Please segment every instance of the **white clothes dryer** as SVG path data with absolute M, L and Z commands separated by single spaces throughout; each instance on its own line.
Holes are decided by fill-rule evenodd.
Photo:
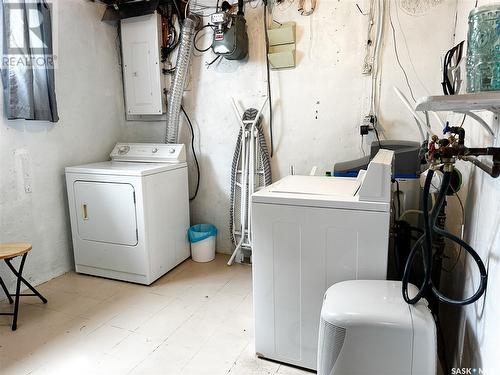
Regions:
M 187 235 L 190 223 L 189 208 L 188 176 L 185 146 L 168 144 L 117 144 L 111 154 L 111 161 L 83 165 L 66 168 L 66 178 L 74 253 L 76 272 L 149 285 L 191 255 Z

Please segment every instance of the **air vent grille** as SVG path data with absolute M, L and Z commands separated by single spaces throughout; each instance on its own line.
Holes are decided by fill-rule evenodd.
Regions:
M 319 343 L 318 348 L 319 349 L 318 356 L 318 375 L 330 375 L 337 360 L 345 340 L 346 329 L 329 323 L 322 319 L 320 322 Z

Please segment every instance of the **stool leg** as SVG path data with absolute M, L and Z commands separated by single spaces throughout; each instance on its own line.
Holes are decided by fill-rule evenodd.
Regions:
M 41 299 L 44 304 L 48 303 L 47 302 L 47 299 L 40 294 L 27 280 L 22 277 L 22 270 L 18 271 L 16 271 L 14 267 L 10 262 L 11 259 L 7 260 L 5 260 L 5 261 L 11 270 L 28 288 L 37 296 Z M 27 253 L 23 255 L 23 257 L 27 257 Z
M 22 274 L 27 254 L 26 252 L 22 257 L 19 269 L 17 273 L 17 282 L 15 299 L 14 312 L 13 322 L 12 326 L 12 330 L 15 331 L 17 328 L 17 321 L 19 308 L 20 290 L 21 283 L 22 279 Z M 13 268 L 9 260 L 7 263 L 9 266 Z
M 6 286 L 1 277 L 0 278 L 0 285 L 5 293 L 8 299 L 10 304 L 14 303 L 13 302 L 13 300 Z

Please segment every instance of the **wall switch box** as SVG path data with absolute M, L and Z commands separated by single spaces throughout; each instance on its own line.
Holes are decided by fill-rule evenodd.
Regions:
M 33 192 L 32 183 L 33 178 L 32 173 L 31 159 L 29 154 L 26 149 L 17 149 L 14 153 L 15 165 L 15 169 L 17 177 L 17 182 L 18 188 L 21 192 L 24 188 L 24 193 L 29 194 Z

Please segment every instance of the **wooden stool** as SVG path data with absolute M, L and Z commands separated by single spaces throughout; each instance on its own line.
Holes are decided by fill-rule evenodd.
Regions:
M 11 304 L 15 302 L 14 309 L 14 312 L 10 313 L 0 313 L 0 315 L 9 315 L 13 316 L 12 330 L 15 331 L 17 328 L 17 322 L 19 306 L 19 296 L 36 296 L 40 298 L 44 304 L 48 301 L 32 286 L 22 277 L 22 274 L 25 262 L 28 252 L 32 250 L 32 245 L 28 243 L 12 243 L 10 244 L 0 244 L 0 260 L 4 260 L 7 265 L 17 278 L 16 294 L 10 294 L 6 286 L 1 277 L 0 278 L 0 284 L 8 299 Z M 20 294 L 21 282 L 23 282 L 34 294 Z M 22 256 L 21 262 L 18 270 L 17 271 L 11 262 L 14 258 Z M 12 298 L 14 295 L 15 301 Z

